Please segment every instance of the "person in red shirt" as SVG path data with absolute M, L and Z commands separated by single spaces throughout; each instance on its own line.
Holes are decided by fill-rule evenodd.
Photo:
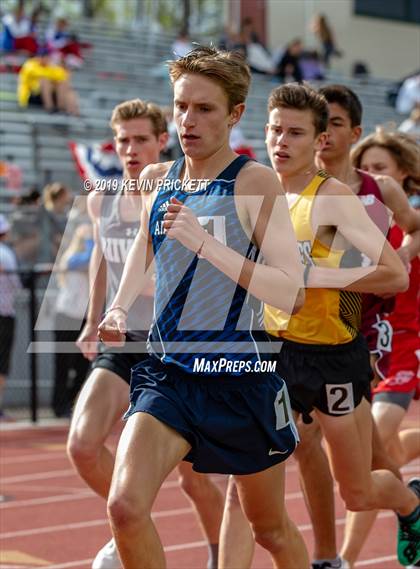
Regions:
M 372 413 L 381 439 L 387 451 L 396 464 L 401 467 L 420 455 L 420 428 L 400 429 L 402 421 L 420 386 L 420 322 L 420 259 L 416 255 L 408 265 L 410 283 L 407 291 L 396 295 L 392 311 L 385 319 L 391 332 L 391 351 L 385 353 L 378 366 L 382 372 L 383 378 L 373 390 Z M 351 157 L 353 166 L 372 175 L 385 175 L 390 176 L 403 187 L 407 194 L 418 195 L 420 188 L 420 147 L 408 136 L 401 133 L 387 133 L 379 131 L 364 139 L 353 151 Z M 376 518 L 377 511 L 350 513 L 342 555 L 352 566 L 356 560 Z M 395 249 L 399 249 L 403 244 L 405 235 L 400 227 L 395 224 L 390 229 L 389 240 Z

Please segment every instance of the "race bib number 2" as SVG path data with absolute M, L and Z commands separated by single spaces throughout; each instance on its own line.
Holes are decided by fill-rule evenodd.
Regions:
M 344 384 L 325 384 L 328 409 L 330 415 L 342 415 L 347 414 L 353 411 L 355 407 L 353 391 L 353 386 L 351 382 Z

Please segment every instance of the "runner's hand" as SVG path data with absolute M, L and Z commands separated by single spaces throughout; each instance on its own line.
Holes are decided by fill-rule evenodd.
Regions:
M 164 227 L 167 231 L 167 237 L 170 239 L 176 239 L 187 248 L 196 253 L 201 249 L 204 242 L 209 235 L 201 226 L 196 216 L 191 209 L 186 206 L 180 201 L 173 197 L 169 206 L 167 212 L 164 216 Z
M 126 324 L 126 316 L 122 310 L 116 307 L 115 309 L 108 311 L 99 325 L 97 334 L 100 341 L 104 343 L 106 346 L 113 347 L 121 347 L 125 344 Z
M 76 342 L 76 345 L 82 353 L 84 357 L 90 361 L 94 360 L 98 352 L 98 345 L 97 326 L 86 323 L 81 332 Z

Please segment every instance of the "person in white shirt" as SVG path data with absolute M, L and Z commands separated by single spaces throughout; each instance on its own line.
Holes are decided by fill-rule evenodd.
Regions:
M 172 45 L 172 51 L 176 59 L 181 58 L 188 54 L 194 48 L 190 40 L 187 32 L 181 31 L 177 37 Z
M 14 305 L 16 293 L 21 287 L 20 281 L 17 272 L 17 262 L 16 257 L 11 247 L 6 244 L 7 237 L 10 230 L 10 225 L 5 216 L 0 213 L 0 421 L 3 417 L 2 400 L 6 379 L 9 372 L 12 348 L 13 344 L 15 323 L 15 310 Z
M 420 73 L 406 79 L 399 90 L 396 102 L 396 109 L 398 113 L 405 114 L 409 114 L 416 106 L 420 104 Z

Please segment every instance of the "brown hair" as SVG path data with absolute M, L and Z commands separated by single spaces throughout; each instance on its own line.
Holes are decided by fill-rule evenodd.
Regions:
M 319 35 L 322 42 L 333 42 L 333 35 L 330 27 L 327 20 L 326 16 L 323 14 L 319 14 L 315 23 L 315 30 Z
M 364 139 L 355 147 L 351 153 L 351 159 L 354 167 L 360 168 L 363 155 L 367 150 L 373 147 L 378 147 L 387 150 L 395 161 L 399 169 L 406 172 L 407 176 L 403 183 L 404 190 L 409 194 L 414 193 L 420 189 L 420 147 L 413 138 L 406 134 L 397 132 L 386 132 L 382 129 L 378 128 L 376 133 L 370 135 Z
M 349 116 L 352 127 L 360 126 L 362 122 L 362 118 L 363 108 L 360 100 L 356 93 L 346 86 L 341 84 L 331 84 L 320 88 L 318 92 L 324 96 L 329 104 L 335 103 L 345 110 Z
M 288 108 L 300 110 L 310 110 L 312 113 L 316 134 L 326 131 L 328 123 L 328 105 L 325 97 L 307 85 L 302 84 L 289 83 L 276 88 L 271 92 L 268 101 L 268 113 L 277 108 Z
M 202 75 L 218 83 L 227 95 L 229 112 L 231 112 L 235 105 L 245 102 L 248 92 L 251 80 L 251 75 L 249 67 L 244 58 L 240 53 L 232 51 L 224 51 L 211 47 L 199 46 L 185 56 L 175 61 L 168 62 L 170 79 L 173 85 L 183 74 L 190 73 Z
M 147 118 L 151 121 L 154 134 L 157 138 L 161 134 L 167 132 L 167 124 L 161 108 L 157 105 L 148 101 L 143 101 L 140 99 L 133 99 L 118 104 L 113 110 L 110 122 L 111 127 L 115 132 L 115 127 L 118 123 L 139 118 Z

